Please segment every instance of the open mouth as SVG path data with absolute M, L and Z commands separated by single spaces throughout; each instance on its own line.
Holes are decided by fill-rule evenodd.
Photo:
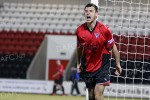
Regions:
M 87 19 L 90 19 L 92 17 L 88 16 L 87 15 Z

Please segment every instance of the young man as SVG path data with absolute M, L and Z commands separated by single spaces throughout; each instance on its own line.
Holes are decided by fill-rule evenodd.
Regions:
M 119 56 L 118 51 L 115 44 L 112 33 L 109 30 L 106 26 L 96 20 L 98 15 L 98 9 L 96 5 L 91 3 L 90 3 L 86 5 L 84 9 L 84 14 L 86 22 L 79 26 L 76 31 L 77 37 L 77 43 L 78 49 L 77 47 L 78 59 L 78 63 L 77 67 L 78 73 L 80 73 L 81 78 L 85 81 L 86 87 L 88 88 L 89 94 L 89 99 L 92 100 L 103 100 L 103 94 L 105 87 L 105 86 L 109 86 L 110 81 L 109 70 L 109 66 L 110 50 L 112 50 L 115 57 L 116 63 L 116 75 L 120 75 L 122 71 L 121 68 L 119 60 Z
M 63 95 L 62 93 L 63 96 L 65 94 L 63 84 L 63 76 L 64 68 L 60 61 L 61 60 L 57 60 L 56 62 L 57 66 L 57 71 L 58 69 L 57 73 L 54 74 L 53 77 L 55 79 L 54 83 L 53 90 L 52 94 L 56 94 L 57 88 L 58 85 L 62 91 Z

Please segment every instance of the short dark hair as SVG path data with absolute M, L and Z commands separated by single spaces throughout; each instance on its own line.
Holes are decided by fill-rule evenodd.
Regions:
M 95 4 L 91 3 L 89 3 L 85 6 L 84 10 L 86 7 L 94 7 L 96 12 L 98 12 L 98 8 Z

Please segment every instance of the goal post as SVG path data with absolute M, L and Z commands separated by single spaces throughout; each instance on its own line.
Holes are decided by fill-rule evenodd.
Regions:
M 120 76 L 116 76 L 114 73 L 115 69 L 115 61 L 112 55 L 111 57 L 110 71 L 111 73 L 111 85 L 105 89 L 105 91 L 104 95 L 109 97 L 110 96 L 116 97 L 117 98 L 121 97 L 125 99 L 126 98 L 131 98 L 134 100 L 134 98 L 150 98 L 150 90 L 148 90 L 150 83 L 150 13 L 149 15 L 150 9 L 150 0 L 91 0 L 91 3 L 93 3 L 97 5 L 99 9 L 99 13 L 98 20 L 108 26 L 114 35 L 113 34 L 118 49 L 120 54 L 120 61 L 122 68 L 123 72 Z
M 99 3 L 98 4 L 99 0 L 91 0 L 91 3 L 95 4 L 97 7 Z

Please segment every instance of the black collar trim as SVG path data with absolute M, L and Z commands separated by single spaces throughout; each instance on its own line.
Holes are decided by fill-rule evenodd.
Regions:
M 95 29 L 98 23 L 96 20 L 96 23 L 93 29 L 94 30 L 90 30 L 88 26 L 87 27 L 87 23 L 86 22 L 86 26 L 89 32 L 92 33 Z

